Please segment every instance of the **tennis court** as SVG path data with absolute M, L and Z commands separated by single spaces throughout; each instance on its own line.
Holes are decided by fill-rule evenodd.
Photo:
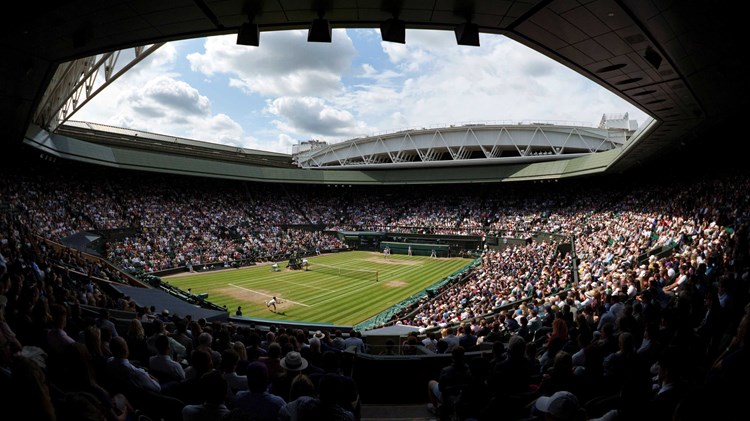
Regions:
M 386 260 L 380 252 L 351 251 L 308 257 L 309 270 L 288 270 L 286 262 L 278 263 L 280 271 L 273 271 L 270 263 L 253 267 L 173 276 L 162 280 L 185 290 L 191 287 L 193 294 L 208 293 L 208 300 L 219 305 L 225 305 L 232 316 L 239 305 L 244 316 L 294 321 L 303 321 L 349 325 L 353 325 L 367 319 L 425 288 L 470 263 L 472 259 L 452 258 L 432 258 L 421 256 L 391 255 Z M 265 305 L 274 295 L 278 299 L 277 309 L 275 313 Z

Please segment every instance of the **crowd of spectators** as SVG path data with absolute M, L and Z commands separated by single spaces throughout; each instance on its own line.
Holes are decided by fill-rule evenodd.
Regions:
M 483 254 L 481 266 L 471 273 L 463 282 L 450 285 L 435 298 L 427 297 L 423 298 L 416 313 L 404 323 L 426 328 L 444 327 L 491 314 L 496 309 L 527 298 L 539 299 L 569 287 L 572 281 L 570 255 L 557 256 L 557 243 L 533 242 L 523 246 L 511 247 L 500 250 L 488 250 Z
M 36 237 L 57 239 L 84 229 L 132 228 L 136 234 L 110 246 L 110 258 L 127 269 L 158 270 L 194 261 L 198 264 L 343 245 L 323 231 L 300 228 L 301 224 L 352 229 L 377 228 L 436 233 L 481 232 L 518 238 L 537 231 L 559 233 L 573 239 L 571 252 L 563 253 L 557 242 L 530 242 L 523 246 L 484 249 L 481 265 L 464 279 L 446 287 L 422 302 L 399 322 L 422 327 L 431 333 L 410 339 L 402 351 L 422 346 L 432 352 L 453 354 L 453 372 L 460 371 L 472 392 L 450 401 L 450 375 L 428 385 L 434 411 L 461 411 L 463 418 L 491 419 L 500 412 L 522 418 L 535 398 L 548 397 L 531 406 L 547 414 L 551 399 L 569 391 L 590 418 L 619 419 L 689 419 L 698 399 L 714 399 L 723 418 L 734 419 L 731 411 L 746 393 L 750 363 L 747 344 L 750 243 L 747 229 L 749 177 L 739 176 L 628 188 L 557 191 L 541 199 L 528 192 L 511 191 L 500 200 L 481 193 L 443 200 L 428 196 L 429 190 L 405 195 L 367 195 L 365 190 L 303 193 L 292 189 L 279 193 L 270 187 L 191 182 L 155 182 L 146 193 L 128 187 L 133 181 L 84 182 L 71 175 L 48 179 L 34 174 L 6 176 L 0 187 L 6 209 L 0 216 L 0 396 L 12 402 L 33 388 L 33 419 L 53 419 L 95 409 L 111 420 L 138 409 L 190 419 L 191 414 L 214 411 L 216 416 L 246 413 L 288 414 L 303 411 L 354 420 L 357 416 L 356 384 L 341 372 L 346 340 L 340 333 L 272 332 L 187 318 L 160 320 L 137 308 L 126 298 L 112 299 L 92 279 L 124 282 L 122 273 L 67 249 L 55 247 Z M 130 332 L 114 331 L 105 312 L 96 317 L 82 315 L 81 306 L 138 311 Z M 464 352 L 478 350 L 484 342 L 491 343 L 492 357 L 465 361 Z M 77 363 L 93 374 L 82 379 L 72 375 Z M 346 202 L 337 205 L 336 194 Z

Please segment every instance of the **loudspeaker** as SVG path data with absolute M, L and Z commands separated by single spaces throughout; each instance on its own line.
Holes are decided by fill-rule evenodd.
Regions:
M 326 42 L 330 43 L 332 39 L 332 31 L 330 23 L 327 19 L 314 19 L 311 28 L 309 29 L 307 41 L 310 42 Z
M 247 23 L 242 25 L 238 33 L 236 44 L 240 45 L 259 46 L 259 25 L 252 23 Z
M 479 25 L 467 22 L 459 25 L 455 28 L 455 34 L 458 45 L 476 46 L 480 46 L 478 26 Z
M 381 36 L 383 41 L 405 44 L 405 22 L 397 19 L 392 18 L 385 21 L 380 24 Z

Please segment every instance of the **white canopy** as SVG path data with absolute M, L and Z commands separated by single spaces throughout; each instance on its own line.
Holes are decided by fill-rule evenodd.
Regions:
M 410 332 L 414 331 L 419 332 L 420 328 L 412 326 L 404 325 L 397 325 L 399 324 L 385 327 L 362 332 L 362 336 L 397 336 L 406 335 Z

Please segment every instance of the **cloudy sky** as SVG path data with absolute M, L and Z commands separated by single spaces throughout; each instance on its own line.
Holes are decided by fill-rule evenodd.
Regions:
M 452 31 L 407 30 L 407 44 L 382 43 L 379 31 L 374 29 L 334 29 L 332 43 L 307 43 L 307 31 L 289 31 L 262 33 L 260 47 L 236 46 L 236 35 L 167 43 L 107 88 L 73 116 L 73 120 L 89 121 L 218 143 L 286 153 L 299 141 L 315 139 L 333 142 L 384 132 L 418 127 L 509 120 L 555 120 L 597 124 L 603 113 L 627 113 L 641 125 L 648 117 L 635 107 L 583 77 L 536 52 L 502 36 L 481 34 L 481 47 L 457 46 Z

